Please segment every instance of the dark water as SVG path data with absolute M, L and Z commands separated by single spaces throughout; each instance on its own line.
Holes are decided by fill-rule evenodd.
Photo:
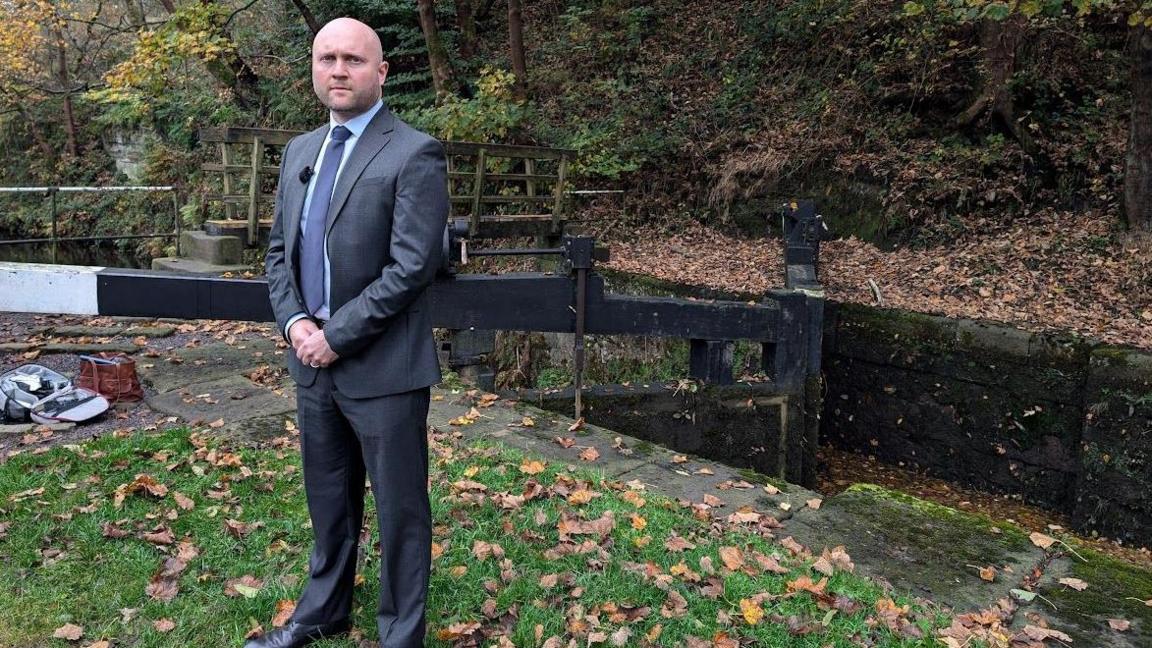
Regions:
M 56 263 L 68 265 L 97 266 L 127 268 L 150 268 L 150 259 L 140 259 L 131 251 L 125 251 L 113 245 L 81 242 L 63 242 L 58 245 Z M 27 263 L 53 263 L 51 246 L 43 243 L 32 244 L 0 245 L 0 261 Z

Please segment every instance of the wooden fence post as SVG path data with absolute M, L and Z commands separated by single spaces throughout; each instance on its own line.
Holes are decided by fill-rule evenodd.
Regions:
M 486 150 L 482 148 L 478 151 L 476 165 L 470 229 L 470 233 L 474 236 L 478 235 L 480 226 L 480 215 L 484 187 L 486 168 Z
M 259 233 L 258 226 L 262 168 L 264 152 L 264 141 L 257 135 L 253 142 L 251 166 L 251 177 L 249 190 L 248 229 L 247 245 L 254 246 L 258 240 Z

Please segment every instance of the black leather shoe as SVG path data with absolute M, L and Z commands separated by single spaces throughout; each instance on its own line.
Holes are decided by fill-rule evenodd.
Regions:
M 246 642 L 243 648 L 302 648 L 322 639 L 343 635 L 349 631 L 350 623 L 346 620 L 330 624 L 312 625 L 301 624 L 293 621 L 283 627 Z

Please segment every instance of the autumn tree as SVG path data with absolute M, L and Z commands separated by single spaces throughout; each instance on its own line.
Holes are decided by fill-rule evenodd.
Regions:
M 65 152 L 73 157 L 80 154 L 82 142 L 76 97 L 98 82 L 100 70 L 104 69 L 114 49 L 117 36 L 131 31 L 131 17 L 114 7 L 78 0 L 50 2 L 46 0 L 3 0 L 0 4 L 6 11 L 6 19 L 0 23 L 0 105 L 19 115 L 43 156 L 50 159 L 56 157 L 57 150 L 44 126 L 43 117 L 50 116 L 63 135 Z
M 1131 97 L 1129 136 L 1126 151 L 1123 207 L 1125 222 L 1131 228 L 1144 232 L 1152 232 L 1152 32 L 1152 0 L 1015 0 L 1006 2 L 982 0 L 923 0 L 906 2 L 903 9 L 910 16 L 942 14 L 961 21 L 981 25 L 985 75 L 976 99 L 958 120 L 969 123 L 987 110 L 1002 119 L 1026 151 L 1036 148 L 1015 119 L 1008 83 L 1018 64 L 1017 50 L 1030 24 L 1071 12 L 1081 19 L 1091 14 L 1117 14 L 1126 18 L 1130 29 L 1128 54 Z
M 131 55 L 109 70 L 105 78 L 107 87 L 90 94 L 92 98 L 103 103 L 133 106 L 142 115 L 148 112 L 149 101 L 169 92 L 174 69 L 182 60 L 199 61 L 220 86 L 227 89 L 232 100 L 241 109 L 258 112 L 262 107 L 258 76 L 250 65 L 239 54 L 235 43 L 228 32 L 228 27 L 237 12 L 213 0 L 198 0 L 177 6 L 170 0 L 160 0 L 170 15 L 164 23 L 153 29 L 144 28 L 140 31 Z

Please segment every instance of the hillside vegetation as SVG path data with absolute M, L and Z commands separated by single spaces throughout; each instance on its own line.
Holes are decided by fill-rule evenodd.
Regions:
M 393 66 L 385 97 L 405 118 L 446 138 L 533 143 L 577 149 L 577 186 L 624 189 L 624 199 L 574 200 L 575 214 L 610 239 L 634 240 L 637 229 L 652 233 L 649 255 L 660 257 L 662 239 L 696 223 L 739 238 L 767 233 L 783 200 L 815 198 L 837 238 L 856 237 L 886 250 L 911 248 L 930 255 L 921 265 L 956 280 L 958 306 L 1011 293 L 1015 304 L 1056 295 L 1060 312 L 1112 293 L 1093 321 L 1130 316 L 1136 329 L 1149 303 L 1147 245 L 1125 232 L 1124 177 L 1136 78 L 1131 65 L 1140 16 L 1124 3 L 855 0 L 735 1 L 544 0 L 523 6 L 525 83 L 512 74 L 507 3 L 493 0 L 440 0 L 434 9 L 445 62 L 436 94 L 416 4 L 405 0 L 145 1 L 139 16 L 118 5 L 18 0 L 25 17 L 56 16 L 32 38 L 14 17 L 0 33 L 0 52 L 11 61 L 0 77 L 0 148 L 26 162 L 0 168 L 0 184 L 112 183 L 118 181 L 101 141 L 112 131 L 153 133 L 143 182 L 183 184 L 193 205 L 183 212 L 190 226 L 205 214 L 196 205 L 205 185 L 197 166 L 216 153 L 197 147 L 196 129 L 221 124 L 303 129 L 324 118 L 311 93 L 307 56 L 313 26 L 338 15 L 356 16 L 378 28 Z M 132 228 L 132 208 L 63 203 L 62 231 L 74 234 L 95 226 Z M 48 227 L 41 211 L 13 209 L 0 218 L 0 229 L 32 236 Z M 1059 288 L 1067 272 L 1089 277 L 1097 259 L 1109 265 L 1107 290 Z M 684 279 L 738 289 L 747 282 L 705 262 Z M 966 244 L 973 270 L 956 271 L 931 259 Z M 1048 241 L 1026 256 L 1018 254 L 1011 232 Z M 841 277 L 863 301 L 872 299 L 861 274 Z M 1010 241 L 1003 249 L 975 244 L 989 239 Z M 997 288 L 1008 272 L 1022 287 Z M 914 297 L 909 307 L 941 310 Z M 1017 264 L 1036 278 L 1021 281 Z M 1020 321 L 1011 308 L 999 318 Z

